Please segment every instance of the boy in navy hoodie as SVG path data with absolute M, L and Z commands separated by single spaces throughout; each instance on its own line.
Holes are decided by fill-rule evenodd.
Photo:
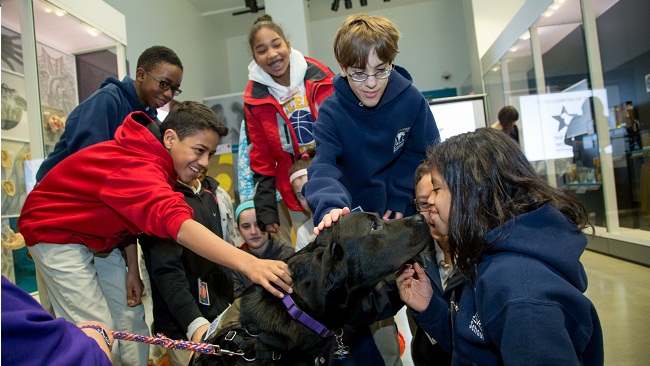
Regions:
M 427 101 L 413 84 L 407 70 L 392 64 L 398 52 L 399 31 L 390 20 L 382 17 L 357 14 L 346 18 L 337 32 L 334 42 L 334 52 L 341 72 L 333 78 L 334 93 L 323 101 L 314 129 L 317 152 L 308 170 L 308 180 L 303 187 L 303 193 L 313 213 L 314 223 L 318 225 L 315 232 L 338 218 L 341 213 L 353 209 L 377 213 L 385 219 L 395 219 L 414 214 L 413 192 L 414 188 L 413 177 L 417 166 L 424 159 L 427 147 L 439 143 L 439 133 Z M 343 336 L 352 348 L 351 357 L 341 364 L 354 364 L 401 365 L 397 329 L 392 316 L 404 305 L 399 300 L 388 303 L 375 303 L 372 309 L 367 309 L 366 314 L 381 314 L 374 324 L 354 324 Z M 377 290 L 383 298 L 392 299 L 397 297 L 396 289 L 384 286 Z
M 126 75 L 121 82 L 116 77 L 109 77 L 101 84 L 99 89 L 75 108 L 67 118 L 64 132 L 52 151 L 40 166 L 36 176 L 37 181 L 41 180 L 54 166 L 68 156 L 79 150 L 96 143 L 112 139 L 116 130 L 122 123 L 128 114 L 135 111 L 145 112 L 151 119 L 157 120 L 157 109 L 163 106 L 181 93 L 180 86 L 183 76 L 183 65 L 174 51 L 164 46 L 152 46 L 144 51 L 138 59 L 135 80 Z
M 314 214 L 314 223 L 318 224 L 332 209 L 355 208 L 368 212 L 376 212 L 386 219 L 407 216 L 415 213 L 412 197 L 414 186 L 412 178 L 416 168 L 425 157 L 426 147 L 439 143 L 439 132 L 427 102 L 421 93 L 413 86 L 410 75 L 402 68 L 392 63 L 398 52 L 399 31 L 391 21 L 382 17 L 359 14 L 348 17 L 339 28 L 334 41 L 334 53 L 341 70 L 340 74 L 333 78 L 334 93 L 323 102 L 313 131 L 318 152 L 308 170 L 308 181 L 303 188 L 305 197 Z

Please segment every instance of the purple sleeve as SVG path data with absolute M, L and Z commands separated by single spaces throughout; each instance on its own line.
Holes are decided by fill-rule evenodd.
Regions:
M 2 279 L 1 306 L 1 332 L 2 344 L 1 357 L 3 364 L 12 365 L 34 365 L 39 364 L 62 365 L 108 365 L 112 364 L 104 352 L 94 340 L 90 338 L 74 324 L 69 322 L 62 318 L 54 319 L 30 295 L 11 283 L 3 275 Z

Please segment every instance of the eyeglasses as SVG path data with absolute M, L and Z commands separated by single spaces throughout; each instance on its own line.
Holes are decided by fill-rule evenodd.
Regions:
M 426 202 L 418 202 L 417 199 L 413 201 L 418 212 L 427 212 L 434 206 Z
M 148 71 L 145 72 L 150 75 L 153 79 L 159 82 L 159 86 L 162 90 L 167 91 L 172 90 L 172 94 L 175 96 L 181 95 L 182 91 L 181 89 L 172 87 L 169 83 L 157 77 Z
M 349 76 L 355 81 L 360 82 L 366 81 L 370 76 L 374 76 L 377 79 L 384 79 L 388 78 L 392 71 L 392 69 L 385 69 L 383 70 L 378 71 L 374 74 L 367 74 L 363 72 L 345 73 Z

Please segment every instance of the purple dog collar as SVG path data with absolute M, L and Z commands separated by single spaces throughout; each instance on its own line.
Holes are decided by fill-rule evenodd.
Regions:
M 299 308 L 292 298 L 287 292 L 280 288 L 276 286 L 284 295 L 282 299 L 283 303 L 287 309 L 292 318 L 298 321 L 324 338 L 325 338 L 331 335 L 332 331 L 330 330 L 324 325 L 316 320 Z

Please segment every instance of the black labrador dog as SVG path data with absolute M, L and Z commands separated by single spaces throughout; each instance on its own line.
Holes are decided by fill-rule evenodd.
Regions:
M 312 365 L 327 342 L 341 340 L 336 335 L 353 314 L 361 300 L 368 295 L 379 282 L 416 256 L 424 249 L 431 238 L 428 227 L 421 214 L 397 220 L 385 221 L 375 214 L 359 212 L 348 214 L 318 235 L 314 242 L 287 259 L 294 281 L 292 298 L 293 305 L 285 303 L 258 285 L 251 286 L 242 295 L 208 330 L 206 342 L 220 347 L 225 353 L 218 355 L 199 354 L 194 357 L 193 364 L 197 366 L 236 365 Z M 227 355 L 228 350 L 237 354 Z M 339 350 L 345 353 L 341 343 Z

